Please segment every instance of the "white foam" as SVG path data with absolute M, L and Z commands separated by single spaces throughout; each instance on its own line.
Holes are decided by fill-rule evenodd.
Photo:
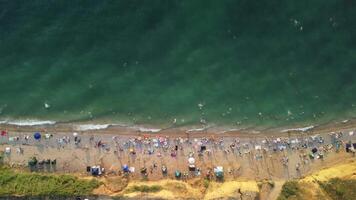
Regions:
M 200 132 L 206 130 L 205 128 L 198 128 L 194 129 L 190 129 L 186 131 L 186 133 L 195 132 Z
M 54 121 L 46 121 L 30 120 L 6 120 L 4 121 L 0 121 L 0 124 L 6 124 L 20 126 L 32 126 L 49 125 L 53 125 L 57 123 Z
M 46 103 L 44 103 L 44 107 L 47 109 L 51 107 L 50 104 Z
M 187 130 L 186 133 L 197 132 L 199 132 L 207 130 L 209 127 L 201 127 L 203 128 L 199 128 L 191 129 Z
M 240 129 L 228 129 L 230 130 L 225 130 L 218 133 L 219 134 L 224 134 L 225 133 L 237 131 L 242 130 Z
M 304 132 L 312 129 L 316 127 L 314 126 L 309 126 L 307 127 L 298 128 L 286 129 L 281 131 L 282 133 L 291 131 L 295 131 Z
M 76 125 L 75 128 L 76 130 L 80 131 L 95 130 L 106 129 L 110 126 L 112 125 L 110 124 L 83 124 L 79 125 Z
M 150 128 L 140 127 L 138 129 L 139 132 L 147 132 L 156 133 L 161 131 L 161 129 Z

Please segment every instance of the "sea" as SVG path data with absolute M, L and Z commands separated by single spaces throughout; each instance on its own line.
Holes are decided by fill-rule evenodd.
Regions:
M 171 124 L 178 126 L 187 126 L 199 124 L 211 124 L 230 127 L 258 127 L 307 126 L 355 118 L 356 111 L 356 0 L 300 0 L 296 1 L 244 0 L 126 0 L 115 1 L 103 0 L 70 1 L 42 0 L 25 1 L 20 0 L 0 0 L 0 123 L 7 123 L 31 125 L 73 122 L 96 124 L 147 124 L 157 128 Z

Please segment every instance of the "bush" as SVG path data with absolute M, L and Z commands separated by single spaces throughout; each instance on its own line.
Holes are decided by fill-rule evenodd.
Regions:
M 205 189 L 209 188 L 210 182 L 209 180 L 204 179 L 203 186 L 204 184 L 204 188 L 207 188 Z
M 46 175 L 34 173 L 27 173 L 23 172 L 19 173 L 9 169 L 5 168 L 0 168 L 0 196 L 13 196 L 17 195 L 22 196 L 64 196 L 83 195 L 87 195 L 91 194 L 92 190 L 98 187 L 101 184 L 95 180 L 81 180 L 73 176 L 65 175 Z
M 150 186 L 144 185 L 138 185 L 140 186 L 134 185 L 136 186 L 133 186 L 126 191 L 131 192 L 137 192 L 152 193 L 161 191 L 163 188 L 161 186 L 157 185 Z
M 272 189 L 273 188 L 275 187 L 275 182 L 270 180 L 269 182 L 268 180 L 268 183 Z
M 281 193 L 279 197 L 278 196 L 278 200 L 286 200 L 290 198 L 297 198 L 299 197 L 300 189 L 297 181 L 288 181 L 283 185 Z
M 347 200 L 354 199 L 356 196 L 356 180 L 344 180 L 337 178 L 333 178 L 326 182 L 319 182 L 319 184 L 324 191 L 333 199 L 342 200 Z

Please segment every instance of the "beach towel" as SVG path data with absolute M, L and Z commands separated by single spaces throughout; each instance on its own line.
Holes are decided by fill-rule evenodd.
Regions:
M 1 136 L 6 136 L 7 134 L 7 132 L 3 130 L 2 132 L 1 130 Z

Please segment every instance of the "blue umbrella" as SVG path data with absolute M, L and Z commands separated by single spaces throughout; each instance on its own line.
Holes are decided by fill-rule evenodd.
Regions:
M 41 134 L 39 132 L 35 132 L 37 133 L 34 133 L 34 137 L 36 140 L 40 140 L 41 138 Z
M 122 168 L 124 172 L 129 172 L 129 166 L 125 164 L 125 166 L 124 164 Z

